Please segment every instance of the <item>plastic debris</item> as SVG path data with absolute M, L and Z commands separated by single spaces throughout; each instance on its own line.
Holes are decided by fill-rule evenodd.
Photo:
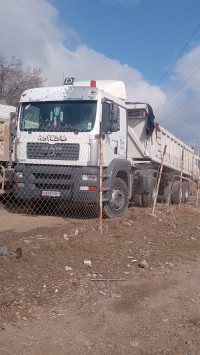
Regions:
M 68 271 L 69 271 L 73 270 L 71 266 L 65 266 L 65 270 Z
M 102 291 L 99 291 L 99 293 L 105 296 L 106 296 L 106 293 Z
M 75 237 L 78 236 L 79 231 L 78 230 L 77 228 L 75 231 Z
M 130 345 L 133 347 L 138 347 L 139 346 L 139 342 L 137 341 L 130 341 Z
M 91 261 L 92 260 L 84 260 L 84 265 L 88 265 L 86 266 L 91 267 L 92 266 Z
M 2 256 L 6 255 L 10 253 L 10 248 L 6 247 L 1 247 L 0 250 L 0 256 Z

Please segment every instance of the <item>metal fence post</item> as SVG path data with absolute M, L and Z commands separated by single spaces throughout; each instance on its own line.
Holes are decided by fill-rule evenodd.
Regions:
M 200 158 L 198 161 L 199 166 L 198 169 L 198 177 L 197 188 L 196 203 L 196 208 L 198 205 L 199 196 L 200 184 Z

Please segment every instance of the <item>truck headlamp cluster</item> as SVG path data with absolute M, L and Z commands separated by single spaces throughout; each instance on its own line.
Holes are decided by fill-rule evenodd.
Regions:
M 84 174 L 86 175 L 82 175 L 82 181 L 97 181 L 97 175 L 93 175 L 89 174 L 88 175 Z
M 23 179 L 24 175 L 23 176 L 23 172 L 15 172 L 15 178 L 18 179 Z

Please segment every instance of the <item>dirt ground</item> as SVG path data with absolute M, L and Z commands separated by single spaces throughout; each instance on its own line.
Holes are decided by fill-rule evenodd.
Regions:
M 200 355 L 200 209 L 188 204 L 181 208 L 158 205 L 153 216 L 150 210 L 131 207 L 123 217 L 103 221 L 103 234 L 98 233 L 98 218 L 82 219 L 28 215 L 20 213 L 10 213 L 4 206 L 0 204 L 0 247 L 9 247 L 11 252 L 0 257 L 0 354 L 6 355 L 15 354 L 57 354 L 93 354 L 97 355 L 108 354 L 143 354 L 147 355 L 162 354 L 176 355 L 181 354 Z

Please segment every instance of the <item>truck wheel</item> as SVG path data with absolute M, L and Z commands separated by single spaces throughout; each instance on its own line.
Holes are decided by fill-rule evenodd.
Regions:
M 170 203 L 171 199 L 171 195 L 172 183 L 168 184 L 168 185 L 164 187 L 163 196 L 163 202 L 166 203 Z
M 142 195 L 140 195 L 136 194 L 135 196 L 134 194 L 134 199 L 133 199 L 135 206 L 140 207 L 142 207 Z
M 155 197 L 156 192 L 156 188 L 157 180 L 155 177 L 152 177 L 150 187 L 150 192 L 148 193 L 144 193 L 142 196 L 142 206 L 145 207 L 149 207 L 153 205 Z
M 179 202 L 179 197 L 180 185 L 180 181 L 175 181 L 173 184 L 172 191 L 171 200 L 173 204 L 178 204 Z M 189 197 L 189 182 L 187 181 L 183 181 L 182 184 L 182 197 L 181 201 L 182 203 L 186 203 L 188 201 Z
M 182 186 L 182 201 L 183 203 L 187 203 L 189 198 L 189 182 L 187 181 L 183 181 Z
M 114 182 L 114 188 L 112 191 L 112 195 L 111 199 L 108 203 L 104 205 L 103 209 L 104 211 L 104 215 L 109 218 L 121 216 L 125 211 L 127 208 L 129 203 L 128 192 L 128 188 L 125 182 L 119 178 L 116 178 Z

